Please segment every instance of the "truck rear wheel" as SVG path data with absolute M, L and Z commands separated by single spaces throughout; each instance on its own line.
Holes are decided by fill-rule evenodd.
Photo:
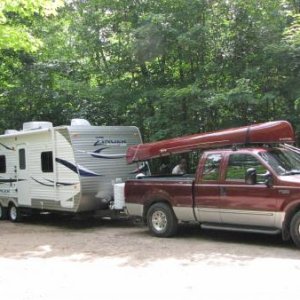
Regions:
M 14 222 L 18 222 L 20 221 L 22 216 L 21 215 L 20 209 L 16 206 L 13 204 L 12 204 L 9 206 L 8 213 L 10 221 Z
M 293 241 L 297 247 L 300 247 L 300 211 L 294 215 L 290 224 L 290 233 Z
M 4 205 L 0 204 L 0 220 L 6 220 L 7 218 L 7 208 L 5 207 L 2 206 Z
M 147 216 L 147 222 L 149 229 L 151 233 L 158 237 L 170 237 L 176 234 L 178 225 L 178 222 L 174 213 L 170 206 L 165 203 L 154 203 L 156 204 L 152 205 L 148 211 Z

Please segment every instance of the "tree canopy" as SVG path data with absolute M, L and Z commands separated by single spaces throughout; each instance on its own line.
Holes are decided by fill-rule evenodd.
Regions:
M 94 124 L 113 125 L 135 125 L 139 127 L 146 141 L 205 131 L 278 119 L 290 120 L 295 128 L 300 132 L 300 0 L 294 0 L 136 0 L 91 0 L 87 1 L 77 0 L 68 1 L 58 0 L 1 0 L 0 7 L 0 101 L 1 108 L 0 129 L 20 128 L 23 121 L 36 120 L 50 120 L 56 125 L 67 124 L 72 117 L 86 118 Z

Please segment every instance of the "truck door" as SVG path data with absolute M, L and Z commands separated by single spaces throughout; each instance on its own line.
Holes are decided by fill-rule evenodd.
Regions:
M 222 154 L 218 153 L 210 153 L 200 160 L 205 162 L 197 168 L 200 175 L 195 184 L 195 192 L 194 197 L 195 213 L 196 217 L 199 222 L 207 222 L 220 223 L 221 221 L 219 210 L 220 192 L 220 169 L 222 158 Z
M 20 144 L 22 145 L 17 145 L 17 167 L 16 165 L 17 173 L 17 184 L 18 204 L 20 205 L 29 206 L 31 205 L 30 186 L 30 181 L 28 167 L 28 156 L 26 144 Z
M 273 187 L 269 187 L 264 183 L 265 179 L 264 173 L 265 175 L 268 171 L 264 165 L 254 155 L 246 153 L 233 153 L 228 156 L 224 181 L 221 185 L 220 214 L 221 215 L 222 223 L 255 226 L 270 227 L 274 227 L 276 214 L 276 192 Z M 246 171 L 250 168 L 255 168 L 257 173 L 257 180 L 256 184 L 247 184 L 245 178 Z

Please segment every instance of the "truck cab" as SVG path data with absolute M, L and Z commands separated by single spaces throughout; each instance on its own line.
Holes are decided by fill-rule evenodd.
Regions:
M 282 229 L 282 225 L 285 217 L 285 209 L 292 201 L 295 206 L 297 197 L 300 201 L 300 175 L 300 156 L 287 149 L 275 148 L 246 148 L 237 150 L 217 150 L 205 152 L 199 164 L 197 174 L 195 179 L 194 192 L 195 197 L 194 202 L 195 213 L 197 220 L 203 223 L 204 227 L 217 227 L 218 223 L 229 229 L 240 229 L 273 233 L 277 233 Z M 214 220 L 213 224 L 207 224 Z

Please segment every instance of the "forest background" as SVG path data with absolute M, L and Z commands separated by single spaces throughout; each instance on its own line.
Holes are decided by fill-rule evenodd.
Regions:
M 0 131 L 10 128 L 21 129 L 23 122 L 33 120 L 51 121 L 54 125 L 69 124 L 71 118 L 85 118 L 95 125 L 134 125 L 140 127 L 145 142 L 192 133 L 202 132 L 272 120 L 284 119 L 290 121 L 300 134 L 300 0 L 65 0 L 0 0 Z

